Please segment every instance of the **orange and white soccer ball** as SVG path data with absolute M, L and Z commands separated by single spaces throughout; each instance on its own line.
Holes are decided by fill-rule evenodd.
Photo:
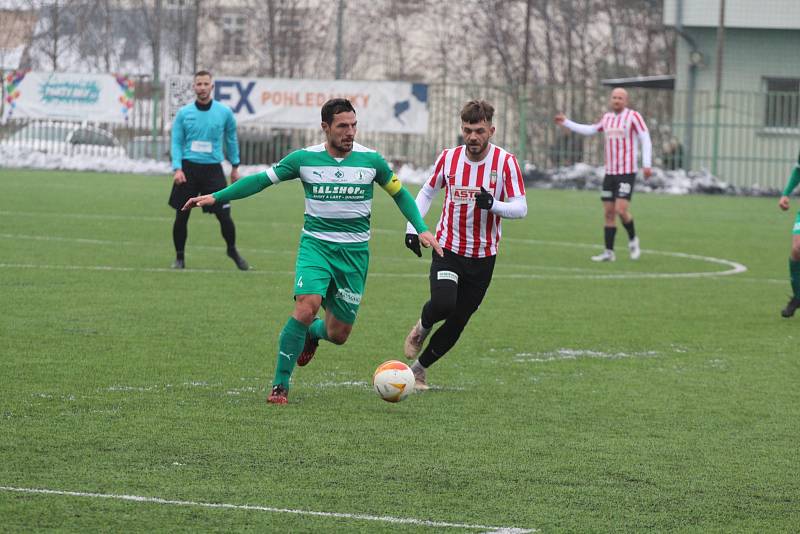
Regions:
M 394 403 L 402 401 L 413 391 L 415 383 L 415 378 L 413 372 L 409 366 L 403 362 L 395 360 L 391 360 L 383 363 L 377 368 L 373 376 L 373 387 L 377 394 L 385 401 Z

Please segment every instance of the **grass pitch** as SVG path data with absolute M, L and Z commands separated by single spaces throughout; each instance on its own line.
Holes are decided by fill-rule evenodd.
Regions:
M 296 371 L 289 406 L 268 406 L 264 402 L 273 371 L 278 334 L 292 308 L 292 273 L 304 206 L 299 183 L 287 183 L 234 204 L 240 250 L 255 270 L 240 273 L 226 256 L 215 218 L 194 211 L 190 222 L 186 272 L 172 272 L 171 211 L 166 204 L 171 179 L 163 177 L 2 170 L 0 176 L 4 200 L 0 220 L 0 531 L 38 531 L 478 532 L 517 528 L 547 532 L 580 531 L 791 532 L 800 524 L 800 473 L 797 466 L 800 429 L 800 317 L 786 321 L 778 315 L 788 296 L 787 259 L 793 215 L 779 212 L 774 199 L 637 194 L 632 205 L 644 252 L 638 263 L 626 258 L 624 230 L 618 232 L 618 262 L 594 265 L 587 258 L 600 249 L 602 216 L 597 193 L 529 190 L 527 220 L 506 222 L 494 280 L 484 302 L 453 351 L 428 371 L 433 390 L 393 406 L 382 401 L 370 389 L 371 371 L 384 360 L 402 357 L 402 342 L 427 297 L 428 259 L 418 259 L 403 247 L 403 218 L 387 195 L 375 191 L 370 277 L 354 333 L 344 347 L 322 344 L 313 363 Z M 24 492 L 20 489 L 52 490 L 74 494 Z M 171 501 L 121 499 L 123 495 Z

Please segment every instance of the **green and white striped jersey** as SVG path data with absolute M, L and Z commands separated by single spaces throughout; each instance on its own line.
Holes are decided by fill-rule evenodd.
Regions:
M 303 184 L 305 195 L 305 217 L 303 231 L 304 235 L 327 241 L 342 243 L 366 243 L 370 237 L 370 220 L 373 192 L 373 181 L 383 186 L 390 182 L 394 173 L 382 156 L 376 151 L 354 143 L 352 151 L 340 162 L 327 152 L 323 143 L 294 151 L 265 172 L 273 184 L 299 177 Z

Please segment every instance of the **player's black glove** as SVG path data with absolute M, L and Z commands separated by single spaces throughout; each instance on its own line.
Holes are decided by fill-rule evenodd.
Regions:
M 475 195 L 475 201 L 478 208 L 486 210 L 490 210 L 493 205 L 494 201 L 494 197 L 487 191 L 481 186 L 481 192 Z
M 420 258 L 422 255 L 419 238 L 418 234 L 407 233 L 405 237 L 405 245 Z

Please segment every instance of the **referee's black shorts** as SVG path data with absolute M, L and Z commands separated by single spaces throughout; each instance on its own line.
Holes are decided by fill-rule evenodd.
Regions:
M 168 203 L 171 207 L 177 210 L 181 209 L 190 198 L 200 195 L 210 194 L 225 188 L 227 183 L 221 163 L 207 164 L 195 163 L 184 159 L 181 166 L 187 181 L 182 184 L 173 184 Z M 230 209 L 230 204 L 220 205 L 216 203 L 211 206 L 205 206 L 201 209 L 206 213 L 215 213 L 225 209 Z
M 491 282 L 496 256 L 491 256 L 480 258 L 474 258 L 461 256 L 447 249 L 443 249 L 444 257 L 433 252 L 430 273 L 430 284 L 431 294 L 435 293 L 436 289 L 451 283 L 456 283 L 458 287 L 457 300 L 457 308 L 466 311 L 470 315 L 476 311 L 482 301 Z

